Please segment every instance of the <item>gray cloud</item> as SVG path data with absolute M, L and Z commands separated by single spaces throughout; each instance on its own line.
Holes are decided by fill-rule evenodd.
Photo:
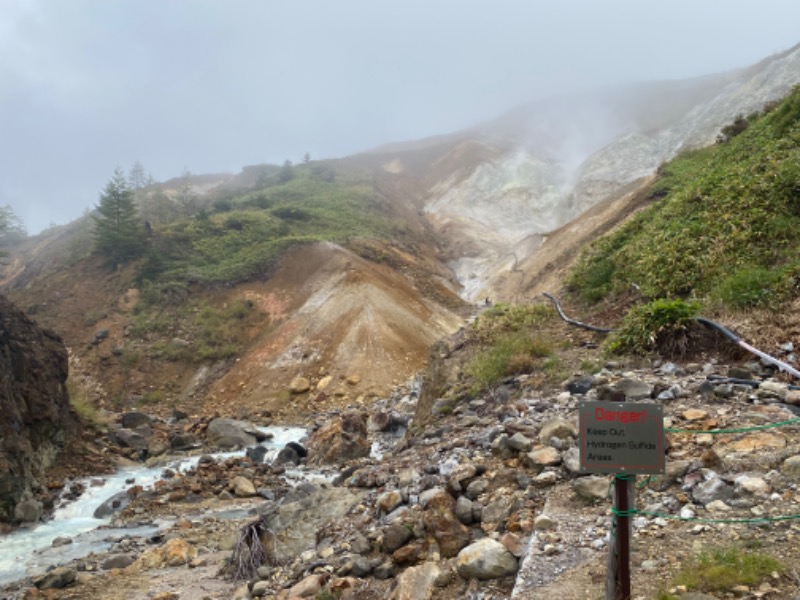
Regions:
M 69 0 L 0 0 L 0 205 L 10 203 L 32 231 L 74 218 L 96 203 L 99 192 L 117 164 L 127 168 L 138 158 L 158 180 L 177 176 L 185 167 L 194 172 L 236 171 L 245 164 L 298 160 L 307 151 L 317 158 L 346 155 L 384 143 L 422 137 L 468 127 L 528 100 L 606 85 L 646 80 L 682 78 L 743 67 L 797 43 L 800 4 L 793 0 L 672 0 L 658 3 L 639 0 L 562 0 L 558 2 L 450 0 L 263 0 Z

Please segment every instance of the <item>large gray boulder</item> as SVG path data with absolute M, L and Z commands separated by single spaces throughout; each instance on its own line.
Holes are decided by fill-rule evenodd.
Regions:
M 705 505 L 717 500 L 725 501 L 731 499 L 734 494 L 734 488 L 718 477 L 713 476 L 695 486 L 692 490 L 692 497 L 695 501 Z
M 800 455 L 795 455 L 786 459 L 781 466 L 781 472 L 789 479 L 796 482 L 800 482 Z
M 142 450 L 147 449 L 148 445 L 147 438 L 139 432 L 124 428 L 120 428 L 115 433 L 116 442 L 123 448 L 132 448 L 138 450 Z
M 596 475 L 589 475 L 591 476 L 581 477 L 574 480 L 571 485 L 573 492 L 579 497 L 589 501 L 598 501 L 605 500 L 610 495 L 610 483 L 607 477 Z
M 499 578 L 516 573 L 519 567 L 518 559 L 511 554 L 500 542 L 490 538 L 483 538 L 461 550 L 456 559 L 456 568 L 459 575 L 466 580 L 474 579 L 485 580 Z
M 216 447 L 224 449 L 229 449 L 238 446 L 247 447 L 255 445 L 258 441 L 257 430 L 253 424 L 243 421 L 226 418 L 218 418 L 211 421 L 208 426 L 206 433 L 206 437 L 209 444 Z
M 268 530 L 272 533 L 264 541 L 265 550 L 268 555 L 289 562 L 307 550 L 312 550 L 316 548 L 318 532 L 328 524 L 338 522 L 356 505 L 362 501 L 366 493 L 344 488 L 320 488 L 311 484 L 301 484 L 285 497 L 279 507 L 267 502 L 260 510 L 265 513 Z
M 43 512 L 43 506 L 41 502 L 31 499 L 26 499 L 21 501 L 16 505 L 14 513 L 15 520 L 21 523 L 33 523 L 39 521 Z
M 123 414 L 121 417 L 121 426 L 126 429 L 135 429 L 139 427 L 152 425 L 153 421 L 152 417 L 144 413 L 136 411 L 132 411 Z
M 548 420 L 543 424 L 539 434 L 539 439 L 542 444 L 549 445 L 552 438 L 557 438 L 563 440 L 570 438 L 577 438 L 578 434 L 578 430 L 577 425 L 574 421 L 559 417 Z
M 642 400 L 650 398 L 652 393 L 652 386 L 646 382 L 636 379 L 628 378 L 624 378 L 612 384 L 611 389 L 615 392 L 624 394 L 625 398 L 630 401 Z
M 75 582 L 77 575 L 76 570 L 69 567 L 61 566 L 54 569 L 41 576 L 34 579 L 34 584 L 37 588 L 42 590 L 53 589 L 61 589 Z
M 130 496 L 125 492 L 119 492 L 106 500 L 93 512 L 93 517 L 97 519 L 103 519 L 110 516 L 126 507 L 130 502 Z

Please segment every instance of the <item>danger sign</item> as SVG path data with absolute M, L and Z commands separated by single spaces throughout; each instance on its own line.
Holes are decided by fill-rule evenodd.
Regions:
M 599 402 L 586 402 L 579 402 L 580 463 L 582 471 L 598 473 L 662 474 L 665 468 L 663 414 L 663 407 L 659 404 Z

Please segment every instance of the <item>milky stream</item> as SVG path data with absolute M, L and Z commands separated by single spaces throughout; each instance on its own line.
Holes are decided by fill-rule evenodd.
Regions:
M 111 475 L 95 476 L 77 480 L 86 487 L 84 493 L 76 500 L 57 507 L 51 520 L 29 528 L 21 528 L 6 536 L 0 537 L 0 587 L 29 575 L 42 572 L 49 566 L 66 563 L 74 559 L 107 549 L 112 543 L 125 536 L 131 535 L 142 536 L 152 535 L 170 521 L 156 522 L 148 525 L 129 528 L 98 528 L 109 523 L 112 516 L 102 519 L 93 518 L 94 512 L 104 501 L 134 485 L 141 485 L 146 489 L 159 479 L 166 468 L 182 472 L 197 467 L 199 455 L 170 461 L 155 467 L 126 467 Z M 269 462 L 290 441 L 300 441 L 307 433 L 305 429 L 294 427 L 267 427 L 260 429 L 273 437 L 260 443 L 269 449 L 264 461 Z M 241 451 L 212 454 L 213 458 L 222 460 L 245 454 Z M 70 537 L 73 543 L 56 547 L 52 547 L 53 540 L 59 537 Z

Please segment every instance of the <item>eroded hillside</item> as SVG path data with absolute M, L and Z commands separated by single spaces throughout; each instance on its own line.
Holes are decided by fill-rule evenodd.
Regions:
M 644 189 L 659 165 L 681 149 L 713 141 L 724 125 L 785 94 L 800 77 L 800 47 L 744 70 L 690 81 L 635 86 L 602 95 L 523 107 L 473 129 L 416 142 L 392 145 L 340 160 L 246 167 L 239 175 L 192 176 L 137 191 L 137 204 L 150 227 L 140 259 L 115 269 L 92 254 L 92 221 L 88 217 L 25 241 L 8 260 L 2 283 L 14 300 L 38 320 L 61 334 L 71 349 L 73 373 L 99 404 L 115 410 L 144 405 L 166 411 L 176 407 L 232 413 L 267 410 L 290 416 L 377 397 L 422 369 L 431 343 L 460 327 L 472 309 L 469 302 L 528 301 L 539 291 L 558 288 L 581 247 L 651 202 L 652 194 Z
M 411 257 L 377 244 L 372 250 L 386 253 L 385 259 L 411 274 L 407 277 L 386 264 L 373 263 L 340 246 L 329 243 L 302 245 L 284 255 L 269 278 L 223 288 L 190 290 L 171 300 L 163 298 L 159 308 L 142 308 L 141 292 L 133 283 L 133 267 L 109 275 L 97 261 L 83 262 L 14 293 L 15 298 L 41 323 L 60 332 L 71 349 L 72 373 L 101 407 L 113 410 L 137 408 L 166 412 L 175 407 L 196 411 L 246 414 L 255 411 L 273 411 L 289 421 L 327 407 L 372 399 L 415 375 L 424 365 L 429 345 L 462 324 L 463 302 Z M 414 269 L 421 283 L 415 286 Z
M 584 97 L 558 99 L 524 106 L 492 121 L 463 132 L 429 140 L 379 148 L 365 158 L 392 175 L 424 182 L 421 207 L 441 242 L 446 260 L 462 285 L 462 296 L 473 301 L 488 297 L 512 299 L 519 294 L 518 280 L 537 276 L 527 268 L 536 269 L 553 261 L 549 258 L 535 259 L 544 238 L 605 200 L 612 202 L 653 175 L 659 166 L 684 150 L 713 144 L 721 129 L 740 115 L 749 115 L 787 94 L 800 79 L 800 46 L 748 68 L 738 71 L 686 81 L 643 84 Z M 504 281 L 513 281 L 512 288 L 505 288 Z M 420 165 L 419 157 L 426 156 L 427 163 Z

